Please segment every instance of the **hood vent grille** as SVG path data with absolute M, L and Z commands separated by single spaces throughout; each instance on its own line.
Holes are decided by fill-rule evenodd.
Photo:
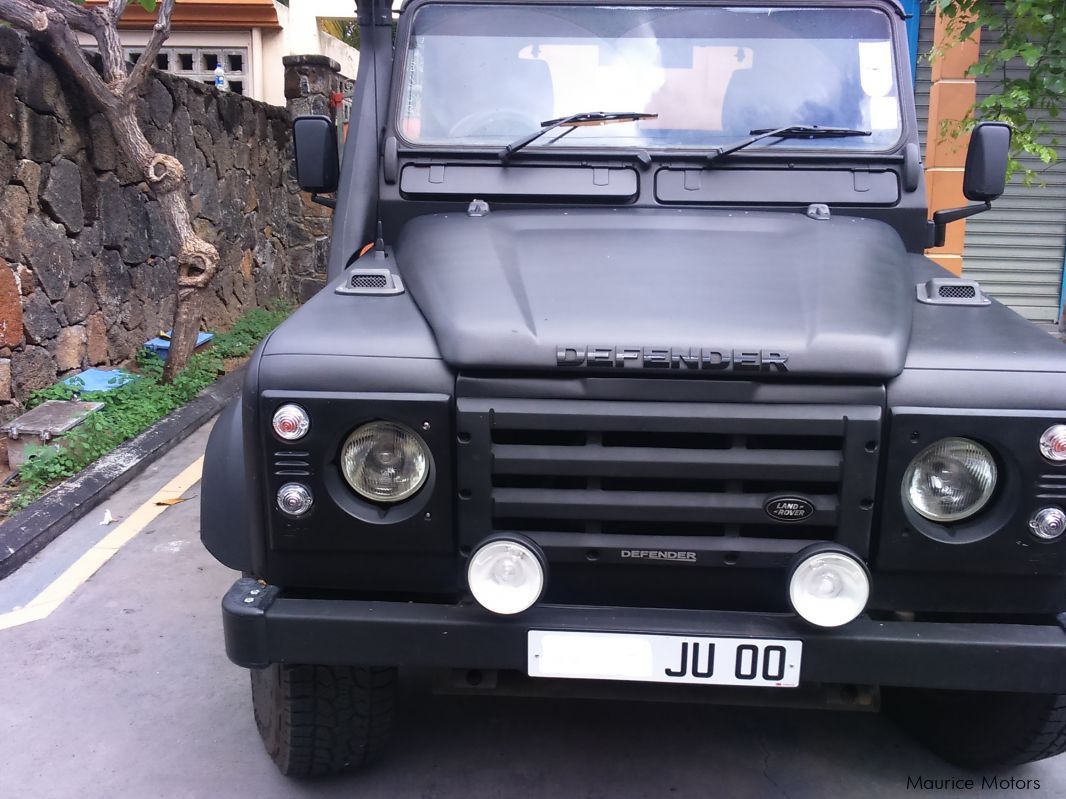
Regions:
M 344 281 L 335 291 L 339 294 L 387 296 L 392 295 L 398 295 L 404 293 L 404 287 L 399 275 L 392 273 L 388 268 L 357 268 L 353 267 L 346 271 Z
M 984 294 L 978 282 L 956 278 L 945 278 L 941 279 L 933 279 L 917 285 L 917 301 L 927 304 L 942 305 L 987 306 L 991 303 L 990 299 Z
M 350 284 L 352 288 L 377 289 L 385 288 L 389 286 L 389 280 L 386 275 L 378 274 L 356 274 L 351 277 Z

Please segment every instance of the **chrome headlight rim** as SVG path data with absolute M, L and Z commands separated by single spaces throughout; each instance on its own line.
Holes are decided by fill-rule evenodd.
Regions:
M 353 492 L 360 501 L 367 502 L 379 507 L 392 507 L 401 506 L 419 497 L 430 482 L 434 466 L 431 449 L 425 440 L 412 426 L 393 419 L 378 418 L 363 422 L 356 427 L 344 438 L 338 454 L 337 469 L 344 485 Z M 354 440 L 367 432 L 368 428 L 391 428 L 409 437 L 419 448 L 424 464 L 420 476 L 403 491 L 393 496 L 385 496 L 362 490 L 346 469 L 346 453 Z
M 948 525 L 971 521 L 989 506 L 996 494 L 1001 482 L 1000 468 L 990 448 L 976 439 L 959 435 L 952 435 L 939 438 L 924 447 L 910 459 L 904 471 L 900 489 L 903 506 L 925 521 L 940 525 Z M 913 502 L 910 493 L 911 483 L 923 460 L 933 451 L 950 445 L 972 447 L 979 451 L 987 463 L 991 473 L 991 479 L 978 498 L 964 509 L 951 513 L 936 513 Z

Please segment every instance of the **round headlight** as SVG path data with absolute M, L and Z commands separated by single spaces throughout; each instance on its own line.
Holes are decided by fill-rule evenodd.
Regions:
M 489 611 L 503 615 L 513 615 L 527 610 L 538 600 L 543 590 L 545 579 L 543 563 L 531 547 L 519 542 L 510 540 L 495 540 L 481 546 L 471 557 L 467 572 L 469 588 L 476 601 Z
M 341 470 L 347 482 L 361 496 L 371 501 L 394 503 L 411 497 L 424 485 L 429 473 L 430 456 L 427 446 L 419 435 L 406 426 L 394 422 L 374 421 L 359 427 L 346 440 L 341 453 Z
M 817 551 L 810 554 L 799 553 L 789 581 L 789 596 L 791 604 L 798 615 L 811 624 L 822 627 L 837 627 L 849 623 L 860 615 L 864 610 L 870 595 L 870 581 L 867 571 L 857 558 L 842 551 L 829 549 Z
M 905 472 L 902 487 L 903 498 L 917 513 L 930 520 L 941 523 L 958 521 L 972 516 L 984 507 L 992 496 L 997 480 L 997 469 L 993 458 L 986 448 L 974 441 L 963 438 L 945 438 L 923 449 L 912 461 Z

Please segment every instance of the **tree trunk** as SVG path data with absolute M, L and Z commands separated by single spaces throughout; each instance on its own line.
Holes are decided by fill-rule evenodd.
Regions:
M 178 262 L 178 289 L 168 358 L 164 370 L 164 381 L 169 382 L 187 363 L 194 350 L 200 324 L 203 305 L 203 293 L 218 269 L 219 255 L 215 247 L 196 234 L 192 226 L 186 200 L 185 171 L 181 163 L 172 156 L 155 152 L 141 131 L 131 100 L 114 109 L 104 110 L 118 142 L 140 169 L 171 228 Z

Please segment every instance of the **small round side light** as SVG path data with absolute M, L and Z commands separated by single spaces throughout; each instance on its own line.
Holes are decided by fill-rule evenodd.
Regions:
M 301 517 L 310 511 L 314 501 L 311 489 L 301 483 L 286 483 L 278 490 L 276 500 L 278 509 L 287 516 L 294 518 Z
M 1060 507 L 1050 506 L 1038 510 L 1034 513 L 1029 522 L 1029 527 L 1032 533 L 1038 538 L 1045 541 L 1052 541 L 1061 537 L 1066 530 L 1066 513 Z
M 1058 424 L 1052 426 L 1045 430 L 1040 439 L 1039 445 L 1041 453 L 1047 460 L 1057 463 L 1066 462 L 1066 425 Z
M 295 441 L 301 439 L 308 433 L 310 426 L 310 419 L 305 409 L 299 405 L 292 403 L 288 403 L 278 408 L 273 417 L 272 426 L 275 433 L 279 438 L 288 441 Z

